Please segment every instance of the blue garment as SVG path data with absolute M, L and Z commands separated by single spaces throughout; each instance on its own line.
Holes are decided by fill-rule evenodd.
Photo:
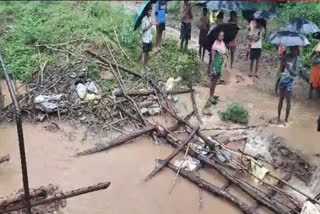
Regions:
M 155 8 L 156 20 L 157 24 L 166 23 L 166 17 L 167 5 L 167 1 L 165 0 L 158 0 L 155 6 Z

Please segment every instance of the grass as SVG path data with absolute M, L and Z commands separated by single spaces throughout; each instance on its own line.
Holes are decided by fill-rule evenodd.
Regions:
M 232 104 L 227 107 L 226 111 L 221 113 L 221 119 L 224 121 L 230 121 L 235 123 L 244 124 L 244 125 L 248 124 L 249 116 L 249 114 L 247 110 L 242 106 L 238 104 Z
M 119 63 L 136 71 L 140 71 L 141 49 L 141 36 L 139 30 L 133 31 L 133 25 L 134 17 L 133 13 L 126 12 L 122 7 L 111 6 L 108 2 L 91 2 L 29 1 L 27 2 L 0 2 L 0 14 L 3 19 L 0 25 L 1 37 L 1 41 L 0 48 L 9 71 L 16 79 L 24 79 L 34 72 L 38 70 L 45 61 L 48 61 L 47 66 L 65 63 L 66 54 L 48 47 L 38 47 L 42 44 L 49 44 L 49 46 L 58 49 L 63 48 L 55 45 L 79 39 L 86 38 L 86 42 L 65 47 L 72 51 L 75 55 L 72 60 L 75 61 L 77 56 L 82 56 L 87 48 L 96 48 L 107 51 L 106 42 L 110 46 L 116 59 Z M 164 40 L 165 51 L 162 54 L 151 57 L 151 71 L 155 76 L 165 78 L 169 76 L 174 76 L 181 75 L 181 72 L 192 72 L 198 65 L 196 54 L 191 51 L 185 55 L 181 53 L 177 45 L 179 41 L 171 40 Z M 87 67 L 93 76 L 98 77 L 99 69 L 94 61 Z M 119 45 L 121 46 L 125 53 L 121 51 Z M 129 60 L 124 56 L 128 54 Z

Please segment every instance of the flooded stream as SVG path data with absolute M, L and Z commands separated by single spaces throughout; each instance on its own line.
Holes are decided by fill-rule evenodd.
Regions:
M 67 212 L 73 214 L 83 214 L 92 213 L 96 214 L 113 213 L 149 213 L 200 213 L 225 212 L 229 214 L 242 213 L 237 209 L 226 202 L 210 195 L 205 192 L 200 193 L 198 187 L 179 177 L 172 194 L 168 194 L 176 173 L 166 169 L 146 184 L 143 180 L 154 167 L 154 160 L 158 158 L 165 158 L 173 149 L 168 146 L 155 146 L 147 137 L 137 139 L 135 143 L 126 145 L 107 152 L 79 158 L 70 157 L 80 149 L 85 149 L 78 142 L 81 137 L 81 132 L 74 129 L 52 133 L 43 128 L 43 125 L 37 125 L 25 124 L 24 127 L 28 165 L 30 186 L 35 187 L 52 183 L 60 185 L 65 190 L 69 190 L 106 181 L 112 181 L 111 186 L 106 190 L 93 193 L 70 199 L 66 208 Z M 1 154 L 11 153 L 11 161 L 0 166 L 0 190 L 2 196 L 13 192 L 22 187 L 16 130 L 13 125 L 1 125 L 0 130 L 0 140 Z M 202 171 L 201 175 L 221 187 L 225 182 L 220 176 L 212 172 Z M 67 136 L 68 131 L 74 132 L 78 137 L 71 142 Z

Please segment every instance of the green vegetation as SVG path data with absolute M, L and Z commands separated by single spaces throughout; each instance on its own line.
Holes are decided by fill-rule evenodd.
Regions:
M 227 107 L 226 111 L 221 113 L 221 119 L 225 121 L 231 121 L 235 123 L 246 124 L 248 124 L 249 116 L 249 114 L 247 110 L 242 106 L 238 104 L 232 104 Z
M 44 62 L 48 60 L 47 67 L 52 67 L 65 64 L 66 62 L 71 63 L 81 58 L 85 55 L 85 50 L 89 48 L 99 52 L 108 53 L 108 45 L 114 56 L 119 63 L 136 71 L 140 71 L 141 47 L 141 36 L 139 30 L 133 31 L 133 13 L 128 13 L 121 7 L 112 6 L 107 2 L 90 2 L 30 1 L 28 2 L 0 2 L 0 14 L 3 18 L 0 29 L 2 41 L 0 47 L 9 71 L 15 78 L 24 79 L 33 72 L 37 71 Z M 192 52 L 185 55 L 181 53 L 177 45 L 179 41 L 169 40 L 164 40 L 164 52 L 151 57 L 151 72 L 146 75 L 155 75 L 164 79 L 170 76 L 176 76 L 181 74 L 181 70 L 179 66 L 179 59 L 184 59 L 183 72 L 191 72 L 196 68 L 198 63 L 196 55 Z M 91 75 L 95 77 L 99 77 L 99 67 L 94 61 L 88 65 L 88 70 Z M 69 53 L 69 59 L 66 61 L 66 53 Z
M 167 7 L 167 9 L 168 15 L 177 20 L 179 19 L 180 15 L 180 6 L 181 2 L 179 1 L 169 1 Z

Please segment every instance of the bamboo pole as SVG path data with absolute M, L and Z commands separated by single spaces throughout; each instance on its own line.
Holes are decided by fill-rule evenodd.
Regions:
M 21 112 L 19 104 L 16 96 L 15 91 L 12 85 L 12 81 L 11 81 L 7 71 L 6 66 L 2 57 L 1 52 L 0 55 L 0 59 L 2 68 L 6 81 L 12 101 L 15 107 L 15 118 L 17 127 L 17 131 L 19 144 L 20 156 L 22 173 L 22 177 L 25 196 L 25 206 L 27 210 L 27 214 L 32 214 L 31 209 L 29 197 L 29 185 L 27 168 L 26 157 L 24 142 L 23 130 L 21 116 Z
M 75 155 L 77 157 L 92 154 L 100 152 L 105 151 L 123 144 L 142 135 L 150 133 L 155 130 L 155 127 L 149 127 L 132 133 L 131 133 L 115 140 L 116 141 L 111 142 L 107 145 L 103 145 L 96 147 L 80 152 Z

